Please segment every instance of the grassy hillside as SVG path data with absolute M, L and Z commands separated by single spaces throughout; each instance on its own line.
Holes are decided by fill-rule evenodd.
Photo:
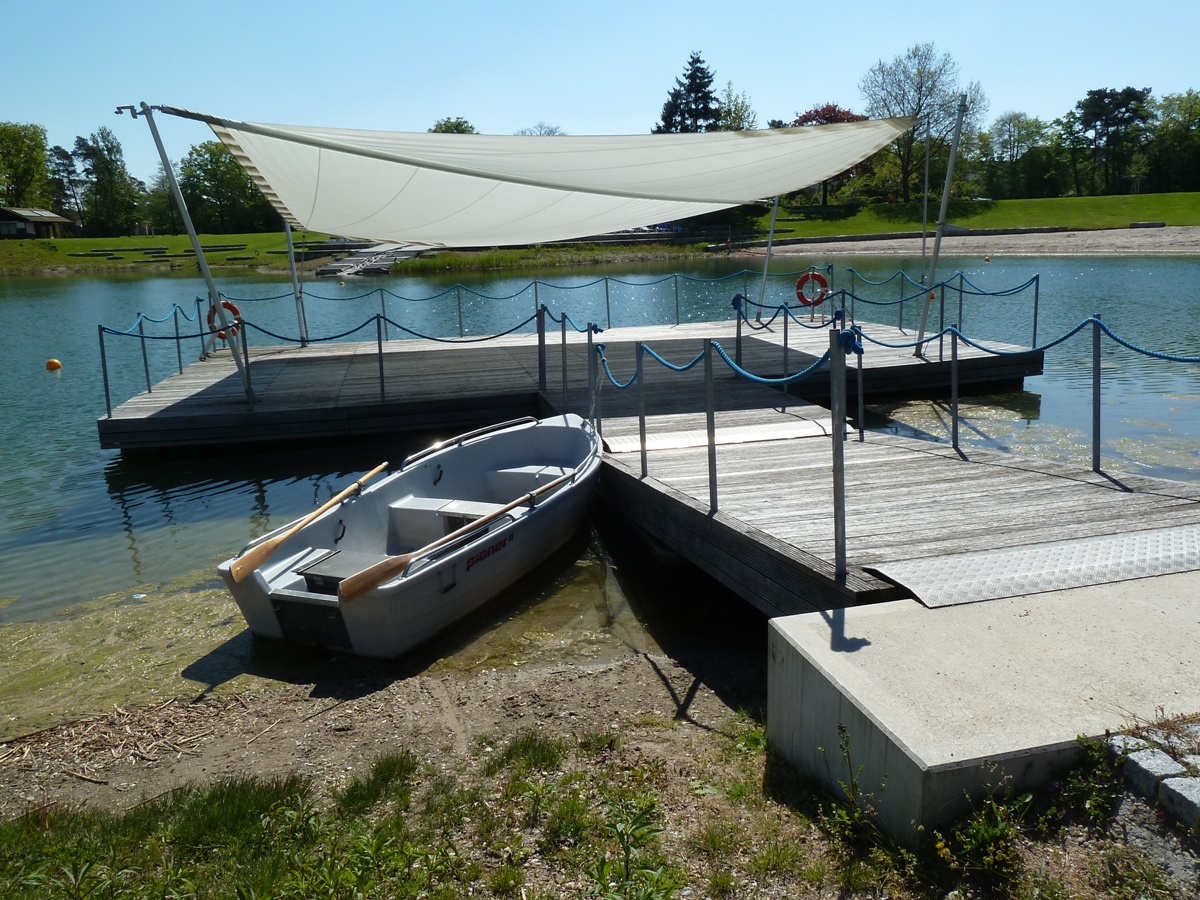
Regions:
M 974 229 L 1003 229 L 1041 227 L 1060 227 L 1079 230 L 1129 227 L 1132 222 L 1161 222 L 1173 226 L 1200 226 L 1200 193 L 1172 193 L 1093 197 L 1083 197 L 998 201 L 984 200 L 951 202 L 946 220 L 951 224 Z M 795 237 L 884 233 L 921 230 L 922 203 L 915 201 L 908 203 L 880 204 L 862 207 L 798 207 L 780 212 L 776 228 L 777 235 Z M 939 210 L 938 200 L 931 200 L 928 213 L 929 228 L 934 228 Z M 764 231 L 770 226 L 769 212 L 759 220 Z
M 950 224 L 976 229 L 1005 229 L 1039 227 L 1059 227 L 1079 230 L 1128 227 L 1132 222 L 1161 222 L 1173 226 L 1200 226 L 1200 192 L 1006 201 L 977 200 L 952 202 L 948 217 Z M 150 271 L 195 270 L 186 236 L 153 236 L 147 237 L 41 240 L 0 240 L 0 276 L 141 270 Z M 781 209 L 776 233 L 779 238 L 888 233 L 920 230 L 922 210 L 920 201 L 857 207 L 800 207 Z M 445 254 L 421 264 L 429 268 L 480 269 L 595 263 L 630 258 L 630 247 L 572 246 Z M 286 237 L 281 233 L 201 236 L 202 243 L 211 267 L 287 271 Z M 696 247 L 640 247 L 635 254 L 659 258 L 695 254 Z M 930 202 L 929 227 L 935 224 L 939 206 Z M 759 220 L 764 233 L 770 224 L 769 209 Z M 300 234 L 295 239 L 321 240 L 325 236 Z M 309 261 L 307 269 L 321 264 Z

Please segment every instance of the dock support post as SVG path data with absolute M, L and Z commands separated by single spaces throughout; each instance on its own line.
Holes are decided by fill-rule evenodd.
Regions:
M 104 325 L 98 325 L 99 346 L 100 352 L 100 358 L 106 405 L 107 418 L 112 418 L 112 412 L 111 397 L 105 348 L 104 333 Z
M 543 397 L 546 393 L 547 387 L 546 332 L 545 328 L 546 310 L 545 306 L 539 306 L 537 310 L 538 369 L 539 392 Z
M 1101 430 L 1101 320 L 1099 314 L 1095 314 L 1092 319 L 1093 346 L 1092 353 L 1092 471 L 1097 473 L 1101 472 L 1101 454 L 1100 450 Z
M 951 333 L 951 388 L 952 446 L 955 451 L 959 451 L 959 381 L 958 358 L 958 325 L 954 324 Z
M 379 380 L 380 388 L 380 403 L 386 402 L 384 368 L 382 325 L 382 317 L 377 316 L 377 339 Z
M 152 385 L 149 368 L 147 347 L 144 332 L 144 325 L 139 312 L 138 325 L 138 331 L 140 340 L 144 371 L 146 383 L 146 389 L 147 393 L 152 392 Z
M 845 435 L 845 357 L 840 341 L 840 331 L 836 325 L 829 331 L 830 351 L 830 391 L 833 492 L 834 505 L 835 575 L 841 581 L 847 574 L 845 522 L 846 518 L 845 503 L 844 443 Z
M 710 505 L 710 512 L 716 514 L 718 507 L 717 468 L 715 430 L 715 398 L 712 356 L 712 340 L 706 340 L 704 346 L 704 360 L 706 392 L 707 433 Z
M 641 462 L 641 477 L 645 478 L 648 473 L 648 463 L 646 439 L 646 409 L 644 375 L 644 343 L 639 340 L 636 344 L 636 376 L 638 387 L 639 435 L 639 442 Z

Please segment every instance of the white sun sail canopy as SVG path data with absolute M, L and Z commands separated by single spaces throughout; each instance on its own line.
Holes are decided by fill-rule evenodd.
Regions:
M 349 237 L 444 247 L 481 247 L 531 244 L 585 237 L 677 220 L 802 189 L 844 172 L 894 140 L 914 123 L 906 118 L 761 131 L 619 136 L 513 136 L 391 132 L 247 123 L 160 106 L 161 111 L 207 122 L 292 227 Z

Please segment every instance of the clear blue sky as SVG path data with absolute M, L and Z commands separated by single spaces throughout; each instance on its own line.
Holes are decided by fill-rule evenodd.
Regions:
M 649 132 L 691 52 L 700 51 L 720 89 L 728 82 L 751 99 L 760 127 L 829 101 L 858 111 L 864 105 L 857 85 L 871 66 L 930 40 L 958 61 L 962 83 L 978 80 L 991 103 L 984 122 L 1015 110 L 1049 121 L 1067 112 L 1091 88 L 1151 87 L 1156 96 L 1200 87 L 1196 43 L 1200 28 L 1198 0 L 1132 3 L 1109 0 L 1009 0 L 997 3 L 955 2 L 725 2 L 658 0 L 455 2 L 451 0 L 376 2 L 261 0 L 59 2 L 0 0 L 7 78 L 0 104 L 0 121 L 32 122 L 46 126 L 49 142 L 71 148 L 75 138 L 107 125 L 121 141 L 131 174 L 149 181 L 157 171 L 157 156 L 144 121 L 112 114 L 119 104 L 166 104 L 248 121 L 425 132 L 439 117 L 462 116 L 484 133 L 507 134 L 543 121 L 576 135 Z M 176 161 L 212 133 L 201 123 L 158 117 L 169 155 Z

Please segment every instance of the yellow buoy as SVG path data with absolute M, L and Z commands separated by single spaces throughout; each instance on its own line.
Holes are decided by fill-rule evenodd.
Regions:
M 62 363 L 57 359 L 51 358 L 46 362 L 45 366 L 48 371 L 59 371 L 62 367 Z

